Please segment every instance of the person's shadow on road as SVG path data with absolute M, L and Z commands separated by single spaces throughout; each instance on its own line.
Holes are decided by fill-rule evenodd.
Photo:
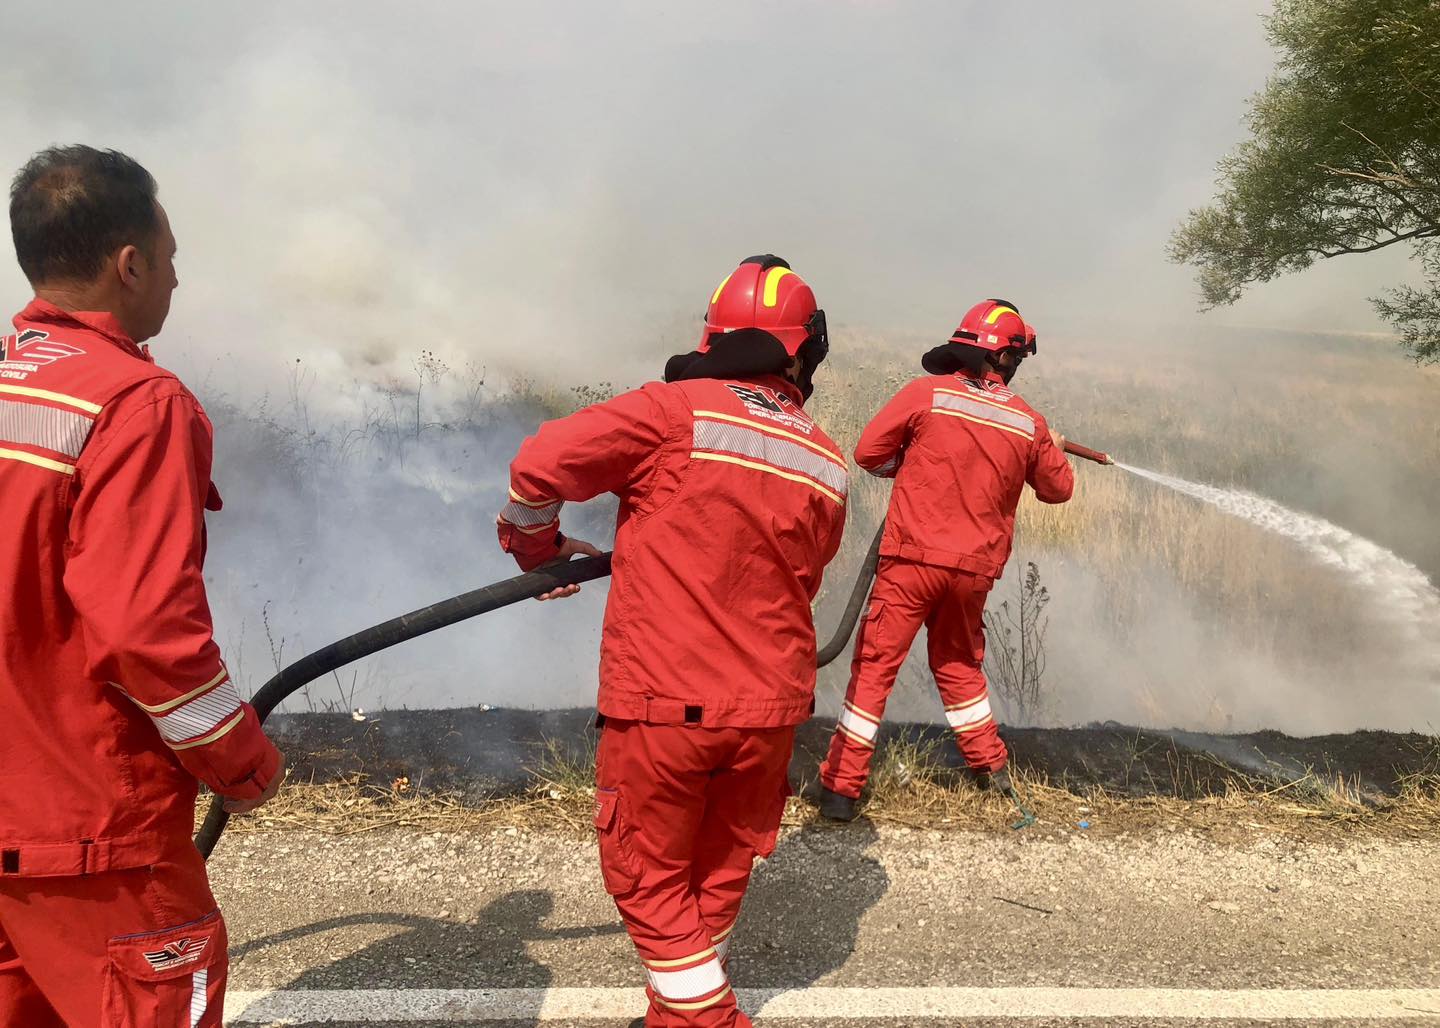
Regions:
M 756 868 L 733 942 L 731 972 L 739 989 L 802 989 L 843 967 L 855 948 L 863 916 L 887 891 L 891 880 L 881 864 L 867 852 L 879 837 L 874 825 L 866 818 L 842 826 L 815 821 L 784 837 L 772 856 Z
M 291 990 L 407 989 L 534 989 L 533 995 L 517 995 L 511 999 L 515 1015 L 503 1023 L 514 1028 L 538 1024 L 543 991 L 552 984 L 551 970 L 528 955 L 527 942 L 589 938 L 623 931 L 619 925 L 553 929 L 544 926 L 555 905 L 550 891 L 522 890 L 500 896 L 481 909 L 469 923 L 420 916 L 379 912 L 348 915 L 299 926 L 256 939 L 231 949 L 232 964 L 266 948 L 309 940 L 306 949 L 344 942 L 347 933 L 364 932 L 372 936 L 377 928 L 398 929 L 332 962 L 305 970 L 284 988 Z

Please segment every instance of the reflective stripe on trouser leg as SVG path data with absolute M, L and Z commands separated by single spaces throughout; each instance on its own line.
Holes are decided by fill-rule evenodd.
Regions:
M 945 707 L 946 720 L 954 733 L 957 745 L 968 766 L 977 770 L 994 770 L 1005 765 L 1008 757 L 995 720 L 983 671 L 985 640 L 983 629 L 984 607 L 992 584 L 991 580 L 956 571 L 951 586 L 929 619 L 928 645 L 930 665 Z
M 717 956 L 720 960 L 723 966 L 728 965 L 729 954 L 735 925 L 732 923 L 729 927 L 712 937 Z
M 959 734 L 975 731 L 994 720 L 987 691 L 977 698 L 965 703 L 946 706 L 945 713 L 947 721 L 952 730 Z
M 858 798 L 868 778 L 879 726 L 890 693 L 916 635 L 937 596 L 949 582 L 947 570 L 887 559 L 882 559 L 864 620 L 857 635 L 846 698 L 825 760 L 820 769 L 821 782 L 828 790 Z
M 720 960 L 714 947 L 709 947 L 694 957 L 668 961 L 645 961 L 648 984 L 653 1001 L 671 1010 L 702 1010 L 721 1002 L 729 992 L 730 986 Z
M 201 968 L 192 974 L 191 980 L 192 986 L 192 991 L 189 1016 L 189 1028 L 200 1028 L 203 1019 L 208 1007 L 208 968 Z

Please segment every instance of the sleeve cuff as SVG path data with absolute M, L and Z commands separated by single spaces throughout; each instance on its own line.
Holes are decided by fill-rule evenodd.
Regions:
M 263 733 L 258 731 L 258 720 L 257 729 L 263 748 L 260 759 L 249 773 L 235 781 L 228 783 L 216 791 L 227 798 L 237 800 L 252 800 L 263 794 L 283 768 L 283 759 L 277 747 Z M 257 717 L 252 708 L 246 707 L 246 717 Z

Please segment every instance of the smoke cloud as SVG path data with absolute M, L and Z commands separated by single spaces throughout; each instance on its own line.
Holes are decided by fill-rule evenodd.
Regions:
M 217 478 L 228 507 L 212 524 L 210 573 L 226 653 L 253 685 L 283 661 L 376 621 L 514 572 L 492 540 L 508 457 L 545 412 L 514 399 L 526 382 L 639 384 L 694 341 L 705 296 L 738 257 L 767 250 L 787 255 L 814 286 L 833 320 L 837 353 L 877 335 L 940 337 L 978 295 L 1008 295 L 1042 328 L 1042 361 L 1065 349 L 1091 362 L 1166 366 L 1203 347 L 1194 396 L 1213 416 L 1200 442 L 1245 429 L 1226 400 L 1279 330 L 1364 337 L 1375 329 L 1364 298 L 1404 274 L 1402 253 L 1327 265 L 1263 288 L 1231 311 L 1197 316 L 1191 272 L 1164 263 L 1163 242 L 1184 211 L 1209 199 L 1215 160 L 1243 137 L 1243 103 L 1271 70 L 1257 2 L 1081 5 L 921 2 L 650 4 L 251 3 L 243 6 L 85 3 L 7 8 L 0 165 L 12 169 L 45 144 L 78 141 L 127 150 L 155 173 L 180 244 L 181 288 L 155 354 L 196 388 L 217 420 Z M 564 606 L 508 610 L 368 662 L 356 678 L 316 686 L 320 703 L 580 705 L 592 699 L 602 585 Z M 1317 428 L 1335 456 L 1322 474 L 1275 480 L 1253 465 L 1230 478 L 1381 540 L 1434 577 L 1440 565 L 1427 492 L 1412 493 L 1412 465 L 1359 446 L 1346 425 Z M 1059 641 L 1086 633 L 1084 573 L 1056 584 L 1057 664 L 1087 683 L 1113 667 Z M 1073 363 L 1074 376 L 1045 378 L 1041 395 L 1082 430 L 1116 401 Z M 1141 716 L 1128 692 L 1073 689 L 1057 718 Z M 1178 474 L 1206 472 L 1174 454 L 1197 438 L 1154 431 L 1145 457 Z M 1181 651 L 1136 646 L 1130 677 L 1180 675 Z M 1261 655 L 1239 654 L 1245 678 L 1304 675 Z M 1179 582 L 1169 592 L 1175 623 L 1204 622 Z M 570 527 L 604 542 L 607 508 L 599 504 Z M 15 267 L 3 266 L 0 285 L 18 310 L 29 292 Z M 1380 374 L 1410 374 L 1376 342 Z M 1156 713 L 1182 723 L 1204 719 L 1182 704 Z
M 10 102 L 0 114 L 0 162 L 12 168 L 45 143 L 78 139 L 129 150 L 157 174 L 181 244 L 182 290 L 160 352 L 173 365 L 269 382 L 284 359 L 303 354 L 352 373 L 409 361 L 419 343 L 452 360 L 637 379 L 685 341 L 708 290 L 739 256 L 768 249 L 789 256 L 815 286 L 835 321 L 941 333 L 975 295 L 1003 290 L 1058 339 L 1089 326 L 1193 324 L 1190 272 L 1164 264 L 1160 250 L 1179 215 L 1207 198 L 1214 161 L 1242 137 L 1243 99 L 1262 84 L 1271 62 L 1258 19 L 1266 4 L 1121 2 L 1075 9 L 1044 3 L 732 3 L 723 12 L 644 3 L 539 5 L 261 2 L 243 6 L 80 3 L 7 9 L 7 38 L 19 40 L 0 76 Z M 1393 271 L 1384 258 L 1318 270 L 1262 291 L 1224 318 L 1245 323 L 1369 330 L 1363 296 Z M 24 298 L 18 273 L 5 268 L 6 293 Z

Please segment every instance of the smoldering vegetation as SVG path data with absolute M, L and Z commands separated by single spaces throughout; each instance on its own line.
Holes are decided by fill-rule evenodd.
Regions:
M 1077 462 L 1077 496 L 1062 508 L 1022 502 L 1015 555 L 991 602 L 1019 607 L 1024 593 L 1020 577 L 1029 561 L 1038 567 L 1050 601 L 1042 614 L 1045 678 L 1039 709 L 1024 712 L 1031 723 L 1064 724 L 1111 719 L 1144 726 L 1242 732 L 1268 726 L 1299 734 L 1374 728 L 1430 730 L 1440 722 L 1440 647 L 1435 626 L 1419 624 L 1363 575 L 1321 563 L 1294 541 L 1120 470 Z M 1014 384 L 1065 433 L 1129 462 L 1218 486 L 1238 487 L 1345 527 L 1416 565 L 1433 581 L 1440 577 L 1440 534 L 1433 529 L 1440 500 L 1440 431 L 1432 418 L 1440 374 L 1412 366 L 1381 342 L 1314 335 L 1218 332 L 1198 339 L 1068 339 L 1043 349 Z M 849 350 L 884 355 L 841 375 L 858 383 L 887 378 L 886 392 L 909 374 L 896 371 L 923 339 L 867 339 Z M 923 671 L 914 658 L 906 671 L 906 714 L 938 713 Z M 888 486 L 861 482 L 853 516 L 872 524 L 882 513 Z M 857 395 L 834 405 L 836 416 L 865 407 Z
M 1268 728 L 1303 734 L 1370 728 L 1428 731 L 1440 722 L 1440 662 L 1426 637 L 1355 575 L 1317 561 L 1296 542 L 1122 471 L 1079 463 L 1077 497 L 1062 508 L 1023 502 L 1012 565 L 992 596 L 991 673 L 1003 678 L 1002 656 L 1020 668 L 1024 698 L 996 684 L 1009 723 L 1043 725 L 1115 721 L 1154 728 L 1233 733 Z M 247 403 L 214 390 L 205 396 L 217 423 L 217 477 L 228 506 L 212 523 L 209 573 L 218 623 L 236 676 L 254 689 L 280 665 L 334 639 L 396 614 L 517 573 L 495 544 L 493 516 L 505 499 L 507 465 L 521 439 L 543 421 L 636 383 L 543 381 L 447 364 L 422 351 L 406 374 L 333 383 L 298 363 L 283 390 Z M 1345 339 L 1268 334 L 1123 347 L 1103 340 L 1065 340 L 1028 364 L 1015 385 L 1072 437 L 1130 461 L 1198 481 L 1244 489 L 1344 525 L 1438 577 L 1440 548 L 1430 515 L 1440 504 L 1440 433 L 1429 419 L 1440 375 L 1411 367 L 1380 344 Z M 604 585 L 562 604 L 520 605 L 397 648 L 316 685 L 288 709 L 469 706 L 572 707 L 593 703 Z M 834 362 L 820 373 L 816 415 L 848 449 L 868 418 L 911 373 L 926 340 L 839 329 Z M 889 485 L 855 472 L 846 547 L 832 568 L 816 612 L 822 637 L 833 625 L 888 496 Z M 901 720 L 938 718 L 939 707 L 917 643 L 889 712 Z M 605 545 L 612 539 L 613 502 L 603 500 L 565 509 L 566 530 Z M 849 663 L 842 659 L 821 675 L 821 711 L 837 706 Z
M 369 383 L 323 381 L 297 362 L 285 392 L 248 402 L 219 392 L 205 398 L 216 427 L 216 480 L 227 502 L 224 512 L 211 516 L 207 577 L 214 614 L 231 671 L 246 691 L 253 691 L 281 667 L 308 652 L 380 621 L 518 573 L 513 560 L 497 548 L 494 519 L 506 499 L 509 458 L 543 419 L 593 396 L 583 390 L 550 395 L 521 379 L 496 388 L 479 368 L 452 370 L 430 354 L 420 354 L 410 376 Z M 307 710 L 498 705 L 529 707 L 572 706 L 594 700 L 597 635 L 605 592 L 603 584 L 543 611 L 533 603 L 501 611 L 403 645 L 315 683 L 286 707 Z M 614 503 L 601 500 L 566 513 L 568 529 L 603 541 L 611 537 Z

